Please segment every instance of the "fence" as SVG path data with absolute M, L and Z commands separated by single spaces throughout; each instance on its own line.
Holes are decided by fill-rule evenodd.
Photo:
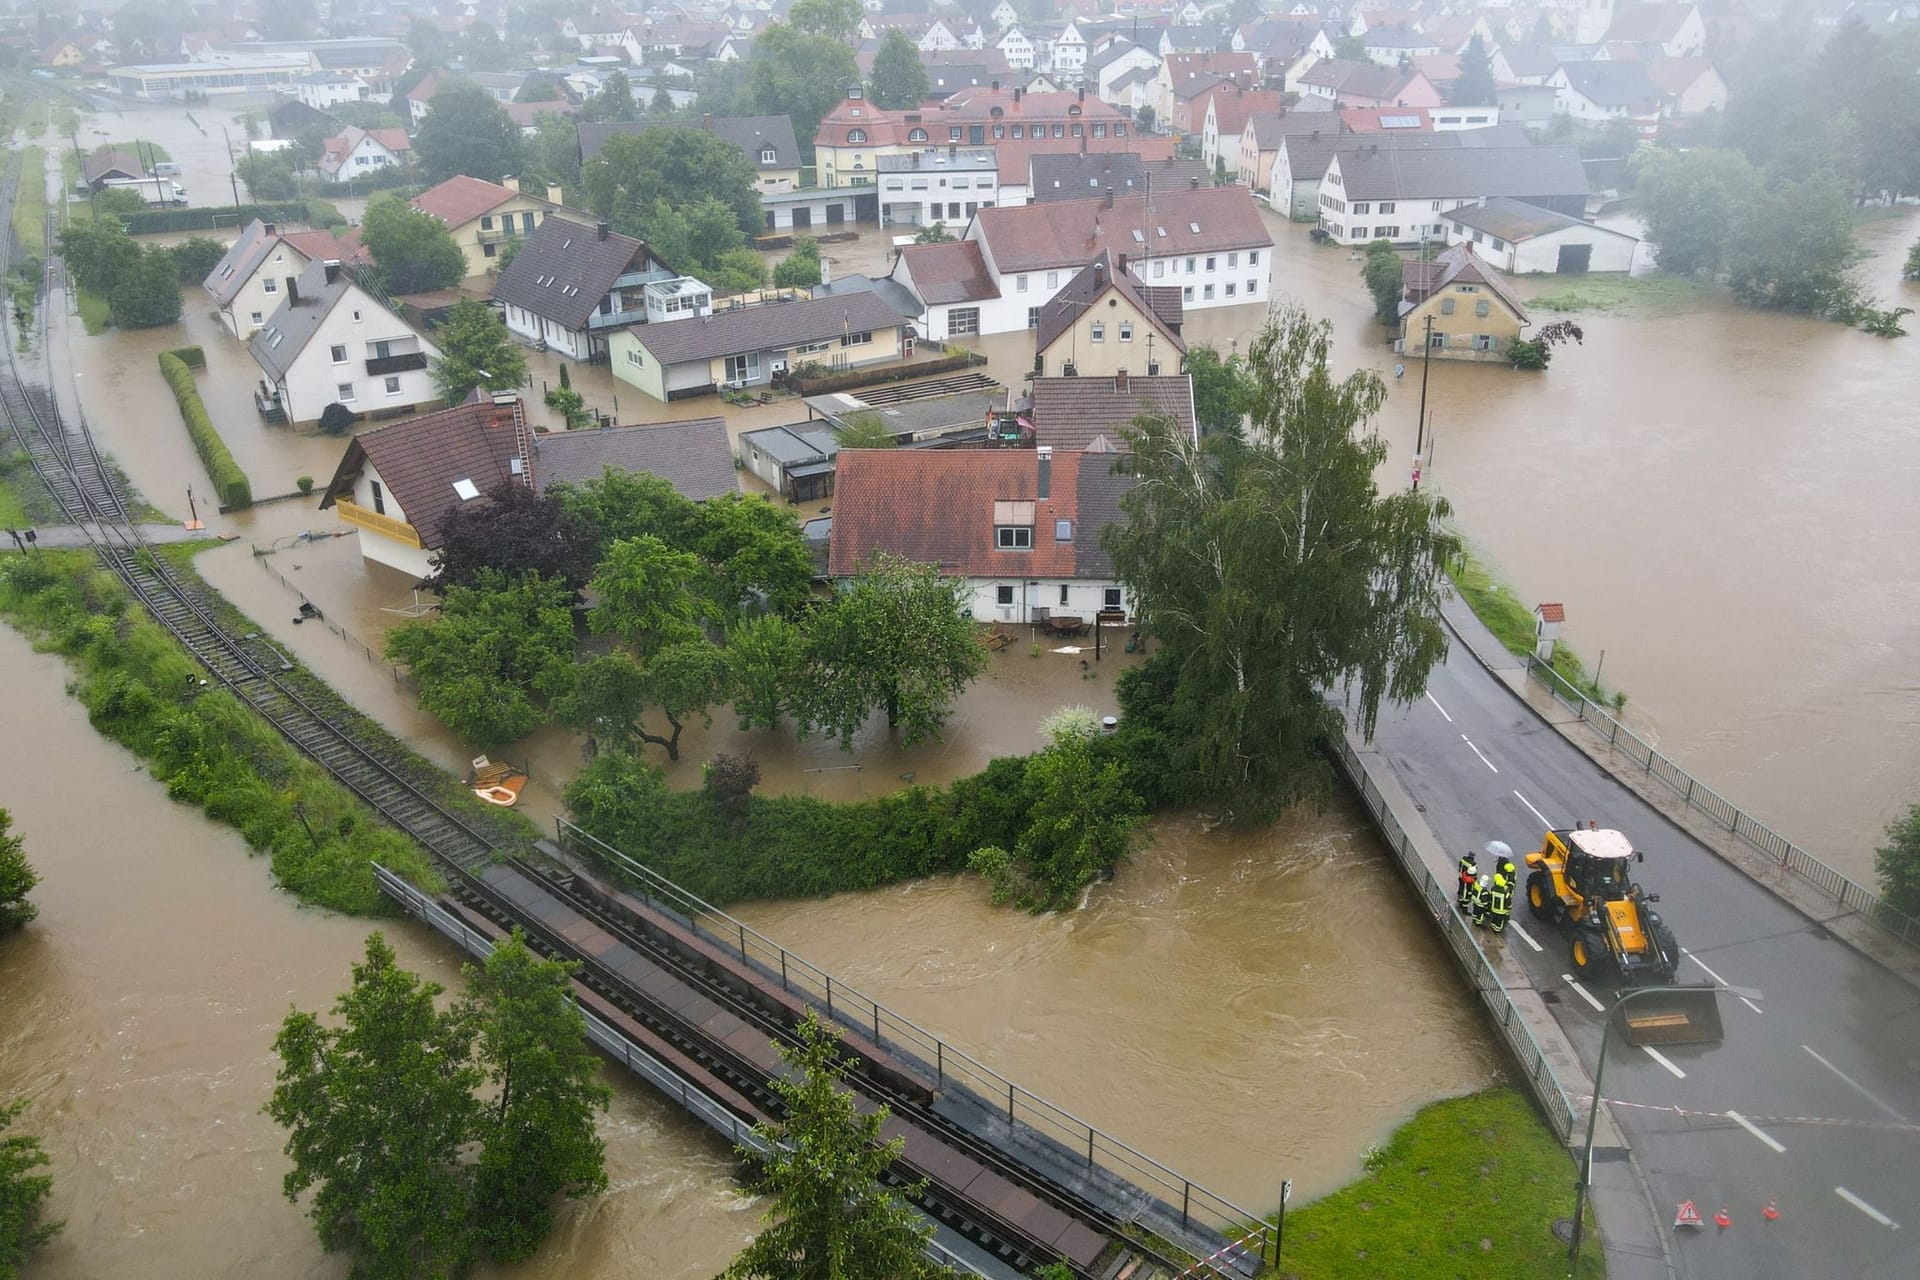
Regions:
M 934 1087 L 967 1089 L 986 1106 L 1000 1111 L 1017 1133 L 1022 1126 L 1077 1162 L 1118 1176 L 1177 1212 L 1179 1229 L 1215 1233 L 1265 1258 L 1273 1229 L 1261 1217 L 1202 1187 L 1141 1152 L 1036 1095 L 820 969 L 561 817 L 555 820 L 561 845 L 620 875 L 650 906 L 663 907 L 685 921 L 696 934 L 732 951 L 781 983 L 783 989 L 823 1006 L 830 1016 L 884 1048 L 890 1046 L 932 1067 Z
M 1402 867 L 1440 927 L 1457 963 L 1475 984 L 1481 1000 L 1527 1078 L 1528 1085 L 1548 1115 L 1548 1120 L 1562 1141 L 1570 1141 L 1577 1121 L 1566 1091 L 1512 1001 L 1469 924 L 1454 908 L 1453 888 L 1437 881 L 1362 763 L 1349 737 L 1343 735 L 1336 747 L 1338 757 Z
M 660 1092 L 727 1139 L 734 1148 L 763 1152 L 769 1149 L 765 1138 L 731 1111 L 671 1067 L 624 1036 L 619 1030 L 583 1008 L 581 1012 L 589 1040 L 629 1070 L 655 1086 Z M 484 962 L 494 947 L 491 939 L 468 926 L 425 893 L 376 862 L 372 867 L 381 891 L 427 925 L 455 941 L 477 961 Z M 931 1239 L 925 1248 L 930 1259 L 963 1275 L 979 1276 L 984 1274 Z
M 1528 656 L 1528 673 L 1559 701 L 1575 711 L 1581 722 L 1642 768 L 1647 777 L 1656 778 L 1682 797 L 1685 803 L 1834 900 L 1843 909 L 1851 909 L 1898 940 L 1920 947 L 1920 922 L 1782 836 L 1687 773 L 1536 657 Z
M 293 583 L 268 563 L 267 553 L 255 551 L 255 560 L 265 571 L 302 602 L 302 618 L 319 621 L 333 634 L 361 652 L 371 664 L 388 666 L 396 684 L 404 689 L 411 687 L 409 677 L 397 666 L 387 660 L 349 630 L 331 620 Z

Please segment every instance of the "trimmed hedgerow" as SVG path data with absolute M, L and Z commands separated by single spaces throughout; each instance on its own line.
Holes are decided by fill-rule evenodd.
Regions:
M 213 482 L 223 508 L 230 510 L 249 506 L 252 502 L 250 480 L 234 459 L 213 424 L 198 390 L 192 371 L 181 357 L 171 352 L 164 352 L 158 358 L 159 366 L 174 395 L 191 439 Z

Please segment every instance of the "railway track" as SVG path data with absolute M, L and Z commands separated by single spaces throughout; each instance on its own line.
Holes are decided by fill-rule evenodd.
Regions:
M 683 940 L 677 944 L 614 886 L 525 862 L 413 784 L 397 762 L 385 759 L 285 678 L 292 666 L 257 635 L 234 636 L 199 592 L 144 542 L 113 470 L 101 456 L 83 416 L 66 419 L 50 392 L 27 385 L 9 342 L 6 366 L 0 373 L 0 412 L 56 504 L 135 599 L 227 689 L 267 719 L 284 737 L 389 822 L 417 839 L 451 871 L 445 902 L 494 936 L 519 927 L 541 951 L 578 962 L 583 1003 L 626 1019 L 635 1033 L 719 1085 L 716 1093 L 748 1123 L 778 1116 L 778 1097 L 768 1084 L 781 1070 L 771 1042 L 790 1042 L 804 1003 L 755 986 L 750 973 L 720 973 Z M 908 1143 L 893 1176 L 900 1185 L 926 1185 L 919 1202 L 929 1215 L 1013 1268 L 1060 1260 L 1084 1280 L 1162 1280 L 1178 1275 L 1251 1275 L 1243 1253 L 1237 1265 L 1197 1271 L 1129 1235 L 1128 1223 L 932 1110 L 932 1093 L 909 1068 L 888 1063 L 887 1052 L 836 1025 L 858 1069 L 848 1076 L 864 1110 L 886 1105 L 893 1113 L 889 1131 Z M 5 176 L 0 215 L 8 215 L 22 160 L 15 154 Z M 617 944 L 625 959 L 619 968 L 583 942 L 592 935 Z M 0 237 L 0 275 L 12 264 L 14 236 Z M 44 262 L 53 267 L 53 215 L 43 231 Z

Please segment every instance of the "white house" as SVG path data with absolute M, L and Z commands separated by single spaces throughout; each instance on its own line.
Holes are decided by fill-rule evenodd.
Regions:
M 1662 93 L 1647 73 L 1646 65 L 1636 59 L 1562 63 L 1546 82 L 1556 90 L 1555 112 L 1589 124 L 1604 124 L 1620 118 L 1632 121 L 1641 132 L 1649 135 L 1657 129 L 1662 107 Z
M 1065 77 L 1065 83 L 1077 81 L 1088 61 L 1088 43 L 1074 21 L 1069 20 L 1062 32 L 1053 40 L 1051 66 L 1056 78 Z
M 356 266 L 371 261 L 354 229 L 337 236 L 330 230 L 287 232 L 255 218 L 245 229 L 202 284 L 214 300 L 218 317 L 231 335 L 245 342 L 262 326 L 285 298 L 284 285 L 288 277 L 298 277 L 311 261 L 334 261 Z
M 1033 41 L 1016 26 L 1009 28 L 1000 35 L 994 46 L 1004 57 L 1011 70 L 1031 70 L 1035 68 L 1037 50 Z
M 325 111 L 342 104 L 367 100 L 370 95 L 370 88 L 360 77 L 348 73 L 332 71 L 319 71 L 297 78 L 292 86 L 299 101 L 316 110 Z
M 297 276 L 286 279 L 283 301 L 249 341 L 249 352 L 263 371 L 267 392 L 290 424 L 317 421 L 330 404 L 340 404 L 356 416 L 401 414 L 438 399 L 427 365 L 441 352 L 355 280 L 351 269 L 338 262 L 312 261 Z
M 1508 274 L 1575 274 L 1589 272 L 1625 273 L 1631 270 L 1639 242 L 1636 237 L 1530 204 L 1504 198 L 1493 198 L 1481 203 L 1460 206 L 1445 214 L 1448 246 L 1471 242 L 1477 255 Z
M 482 502 L 508 484 L 533 485 L 531 440 L 518 397 L 503 397 L 497 401 L 483 399 L 361 433 L 350 440 L 319 505 L 356 529 L 362 558 L 420 579 L 432 573 L 432 554 L 443 545 L 443 523 L 450 512 L 468 502 Z
M 1149 83 L 1158 70 L 1161 59 L 1157 53 L 1124 37 L 1109 37 L 1090 54 L 1082 72 L 1097 98 L 1132 112 L 1137 108 L 1135 86 L 1143 81 L 1130 78 L 1133 73 L 1141 73 Z M 1126 92 L 1122 92 L 1122 83 L 1126 82 Z
M 1705 58 L 1662 58 L 1651 59 L 1646 65 L 1647 75 L 1661 92 L 1663 114 L 1667 116 L 1693 116 L 1709 111 L 1726 109 L 1728 95 L 1727 85 L 1713 63 Z
M 897 225 L 923 227 L 942 223 L 956 229 L 964 226 L 979 208 L 1005 204 L 999 184 L 997 155 L 994 148 L 929 147 L 903 155 L 882 155 L 877 158 L 880 222 L 883 227 Z
M 364 129 L 350 125 L 340 134 L 326 140 L 316 166 L 319 172 L 331 182 L 342 183 L 370 175 L 386 167 L 405 167 L 411 159 L 411 145 L 405 130 L 398 128 Z
M 1010 0 L 1000 0 L 990 12 L 989 17 L 998 29 L 1004 29 L 1011 26 L 1018 21 L 1019 13 Z
M 1446 213 L 1462 205 L 1502 196 L 1574 217 L 1583 212 L 1589 189 L 1577 148 L 1563 146 L 1424 148 L 1371 146 L 1360 150 L 1337 150 L 1329 160 L 1318 191 L 1320 226 L 1336 244 L 1362 245 L 1378 238 L 1406 244 L 1446 235 Z M 1473 135 L 1451 134 L 1434 137 L 1456 139 Z
M 619 328 L 648 322 L 649 287 L 671 285 L 675 313 L 710 314 L 713 294 L 706 286 L 684 277 L 660 260 L 644 242 L 612 232 L 605 223 L 589 227 L 558 214 L 547 219 L 521 240 L 521 247 L 493 285 L 492 298 L 500 306 L 507 329 L 543 349 L 554 349 L 577 360 L 590 360 L 608 353 L 610 335 Z

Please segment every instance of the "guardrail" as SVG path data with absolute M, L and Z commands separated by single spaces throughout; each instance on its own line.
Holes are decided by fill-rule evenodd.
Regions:
M 1455 909 L 1453 888 L 1437 881 L 1360 760 L 1348 735 L 1341 735 L 1336 753 L 1402 868 L 1433 915 L 1458 964 L 1474 982 L 1480 998 L 1526 1076 L 1529 1085 L 1561 1141 L 1570 1141 L 1577 1122 L 1568 1094 L 1525 1023 L 1467 921 Z
M 727 1140 L 736 1148 L 762 1153 L 770 1149 L 766 1138 L 684 1076 L 626 1038 L 619 1031 L 583 1007 L 582 1012 L 589 1040 Z M 381 890 L 411 914 L 455 942 L 478 961 L 483 962 L 493 949 L 493 941 L 444 909 L 434 899 L 377 862 L 372 866 Z M 984 1276 L 979 1270 L 931 1239 L 926 1248 L 928 1258 L 963 1275 Z
M 1542 684 L 1557 700 L 1576 712 L 1578 719 L 1606 741 L 1609 749 L 1621 751 L 1643 769 L 1644 774 L 1665 784 L 1688 805 L 1814 887 L 1844 909 L 1853 910 L 1891 936 L 1910 945 L 1920 946 L 1920 921 L 1785 838 L 1690 775 L 1538 658 L 1527 656 L 1528 675 Z
M 555 826 L 561 845 L 623 876 L 650 906 L 663 907 L 687 923 L 696 934 L 733 952 L 781 982 L 783 989 L 821 1004 L 832 1017 L 883 1047 L 894 1046 L 933 1068 L 935 1087 L 960 1086 L 1003 1113 L 1011 1124 L 1023 1125 L 1092 1168 L 1102 1168 L 1179 1211 L 1179 1227 L 1211 1231 L 1265 1258 L 1274 1229 L 1260 1215 L 1236 1205 L 1134 1148 L 1021 1087 L 984 1064 L 870 998 L 560 816 Z

